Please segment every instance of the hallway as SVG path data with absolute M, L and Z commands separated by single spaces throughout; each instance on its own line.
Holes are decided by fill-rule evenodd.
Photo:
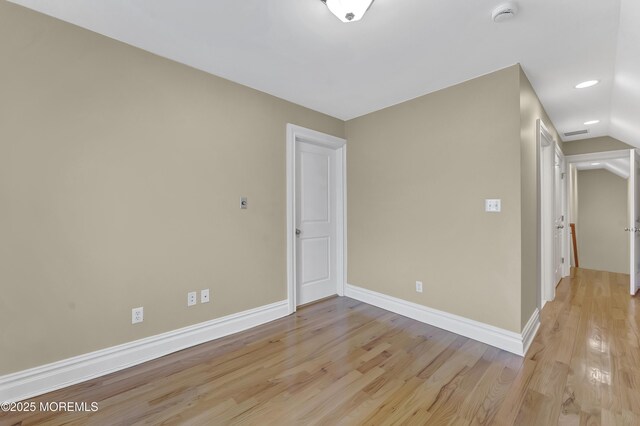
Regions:
M 556 301 L 546 305 L 542 312 L 541 328 L 527 356 L 516 380 L 496 419 L 499 424 L 534 424 L 539 425 L 568 424 L 640 425 L 640 298 L 630 298 L 628 291 L 628 275 L 575 268 L 570 276 L 558 284 Z

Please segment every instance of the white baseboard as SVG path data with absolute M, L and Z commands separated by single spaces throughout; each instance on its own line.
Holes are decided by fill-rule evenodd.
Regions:
M 349 297 L 448 331 L 476 340 L 523 357 L 539 327 L 539 316 L 537 310 L 527 324 L 522 334 L 503 329 L 456 315 L 366 289 L 349 284 L 346 284 L 345 296 Z
M 157 335 L 97 351 L 0 377 L 0 402 L 12 402 L 26 399 L 101 376 L 161 357 L 171 353 L 257 326 L 288 315 L 289 311 L 288 300 L 271 304 Z
M 527 323 L 523 329 L 522 333 L 523 347 L 523 355 L 526 354 L 534 338 L 537 333 L 540 326 L 540 311 L 536 308 Z

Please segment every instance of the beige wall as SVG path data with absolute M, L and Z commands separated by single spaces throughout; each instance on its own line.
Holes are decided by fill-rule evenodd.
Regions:
M 517 332 L 521 330 L 520 312 L 521 250 L 520 154 L 519 67 L 513 66 L 502 70 L 347 122 L 348 154 L 348 280 L 355 285 Z M 484 198 L 502 198 L 502 214 L 484 213 Z M 424 293 L 415 293 L 415 280 L 424 281 Z
M 631 149 L 632 147 L 614 138 L 607 136 L 601 137 L 573 141 L 564 143 L 562 148 L 565 155 L 572 155 L 608 151 L 616 150 Z
M 12 372 L 219 317 L 286 298 L 285 245 L 285 126 L 287 122 L 345 137 L 345 123 L 259 92 L 192 69 L 5 2 L 0 2 L 0 54 L 5 60 L 0 68 L 0 223 L 0 281 L 3 285 L 0 309 L 0 374 Z M 518 65 L 346 122 L 348 144 L 349 283 L 517 332 L 535 309 L 535 119 L 540 116 L 550 122 Z M 186 308 L 186 292 L 210 287 L 212 303 Z M 484 213 L 484 198 L 502 198 L 501 214 Z M 130 325 L 130 310 L 137 306 L 145 306 L 145 323 Z M 241 211 L 237 206 L 241 195 L 249 196 L 249 210 Z M 415 280 L 424 281 L 424 294 L 415 293 Z
M 521 287 L 521 326 L 524 327 L 537 307 L 538 303 L 539 257 L 538 226 L 539 217 L 537 178 L 538 173 L 537 120 L 541 119 L 556 141 L 560 141 L 559 135 L 543 107 L 523 70 L 519 67 L 520 112 L 521 168 L 521 203 L 522 215 L 521 240 L 522 262 Z
M 584 268 L 629 274 L 629 246 L 628 233 L 623 230 L 627 226 L 627 181 L 608 171 L 600 169 L 578 171 L 578 202 L 579 220 L 577 224 L 578 251 L 580 267 Z
M 289 122 L 339 136 L 345 135 L 343 122 L 167 60 L 2 1 L 0 5 L 0 231 L 0 375 L 103 348 L 285 299 L 286 295 L 285 222 L 285 125 Z M 186 308 L 186 292 L 210 287 L 212 303 Z M 131 307 L 145 306 L 145 323 L 130 325 Z M 239 210 L 239 197 L 248 196 L 250 208 Z

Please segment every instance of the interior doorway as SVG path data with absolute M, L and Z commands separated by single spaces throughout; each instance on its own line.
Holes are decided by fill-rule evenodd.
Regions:
M 294 313 L 297 306 L 336 294 L 344 295 L 346 275 L 346 140 L 298 126 L 287 124 L 287 272 L 289 311 Z
M 566 217 L 565 192 L 565 162 L 564 155 L 556 143 L 554 155 L 554 174 L 553 188 L 554 192 L 553 219 L 552 230 L 553 228 L 553 244 L 554 248 L 553 263 L 554 276 L 553 281 L 553 295 L 555 299 L 555 288 L 562 278 L 567 275 L 565 269 L 565 265 L 569 260 L 565 254 L 565 236 L 566 230 L 565 221 Z
M 629 227 L 625 230 L 629 233 L 630 249 L 630 294 L 635 296 L 640 286 L 640 158 L 637 150 L 633 149 L 629 152 L 630 158 L 629 197 Z
M 627 203 L 622 203 L 618 208 L 621 212 L 622 218 L 612 227 L 612 218 L 602 213 L 599 219 L 608 223 L 599 224 L 603 227 L 608 224 L 608 232 L 614 233 L 621 238 L 613 239 L 610 235 L 606 238 L 626 247 L 613 247 L 617 250 L 624 249 L 623 255 L 628 256 L 627 266 L 630 279 L 630 293 L 633 295 L 637 293 L 640 281 L 640 163 L 636 149 L 575 155 L 566 157 L 570 170 L 570 192 L 566 200 L 570 203 L 569 222 L 577 224 L 577 230 L 578 247 L 580 247 L 581 234 L 585 232 L 578 207 L 581 203 L 579 193 L 584 194 L 584 189 L 580 191 L 579 173 L 587 171 L 598 171 L 605 174 L 609 172 L 626 181 L 626 187 L 607 189 L 612 194 L 605 194 L 596 202 L 602 207 L 613 202 L 605 200 L 605 195 L 611 197 L 614 191 L 623 193 L 617 198 L 621 198 Z M 580 258 L 580 266 L 590 267 L 581 260 Z M 599 241 L 594 244 L 604 244 L 607 242 Z M 584 173 L 582 179 L 587 182 Z M 607 269 L 602 267 L 596 267 L 596 269 Z M 609 248 L 609 252 L 614 250 Z
M 569 274 L 568 255 L 569 245 L 567 227 L 567 192 L 568 182 L 564 155 L 558 144 L 542 121 L 538 119 L 538 157 L 539 171 L 538 175 L 539 223 L 538 229 L 539 241 L 539 253 L 538 306 L 540 310 L 547 302 L 555 299 L 555 289 L 560 280 Z

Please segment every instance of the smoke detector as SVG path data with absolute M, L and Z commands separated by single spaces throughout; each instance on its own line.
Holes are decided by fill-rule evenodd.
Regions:
M 499 23 L 510 19 L 516 16 L 518 11 L 518 8 L 516 4 L 512 2 L 508 2 L 501 5 L 495 8 L 492 13 L 492 19 L 495 23 Z

